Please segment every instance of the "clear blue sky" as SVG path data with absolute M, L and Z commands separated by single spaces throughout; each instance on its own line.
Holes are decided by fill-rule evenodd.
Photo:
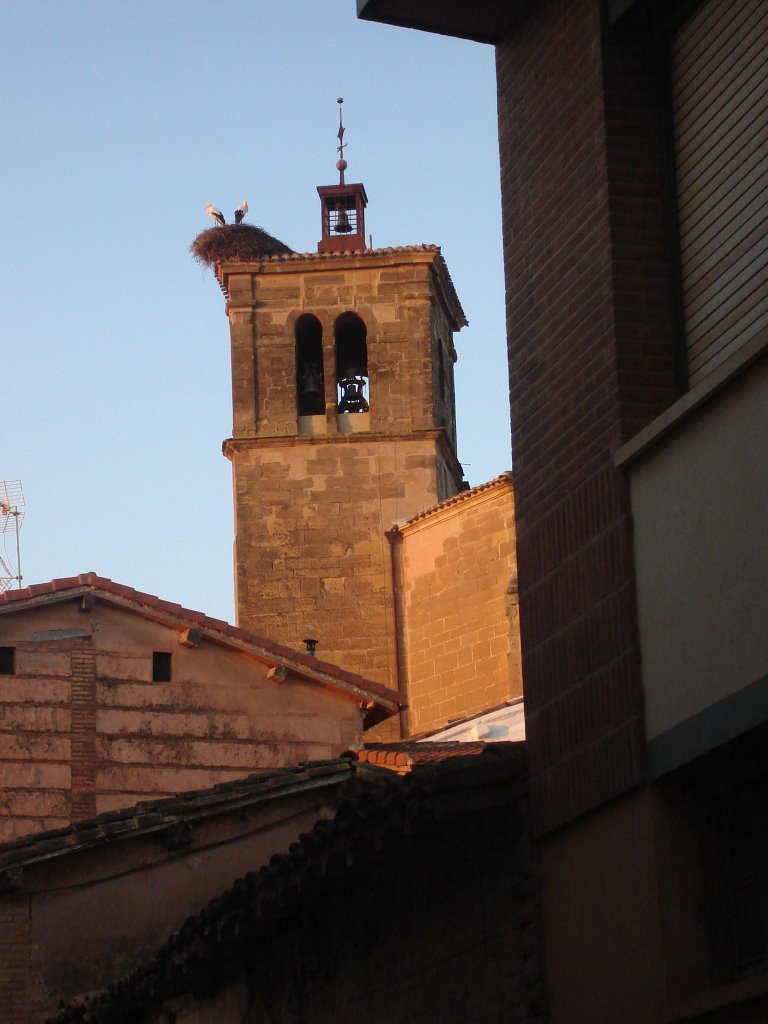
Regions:
M 337 95 L 344 95 L 349 180 L 363 180 L 369 197 L 366 225 L 375 247 L 426 242 L 440 244 L 471 325 L 458 335 L 459 456 L 473 486 L 510 467 L 493 51 L 491 47 L 356 21 L 354 0 L 218 0 L 56 0 L 7 0 L 0 9 L 3 39 L 0 175 L 3 199 L 3 272 L 0 276 L 0 326 L 3 356 L 0 479 L 22 479 L 28 506 L 21 534 L 25 584 L 89 571 L 233 621 L 231 469 L 220 442 L 231 434 L 229 343 L 223 298 L 211 272 L 202 270 L 188 255 L 188 244 L 210 223 L 202 210 L 211 201 L 228 214 L 247 197 L 249 218 L 299 251 L 314 251 L 320 234 L 316 185 L 335 183 Z

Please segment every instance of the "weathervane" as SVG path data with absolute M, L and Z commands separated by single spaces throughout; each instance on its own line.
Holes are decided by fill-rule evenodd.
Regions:
M 339 106 L 339 127 L 337 135 L 339 142 L 337 149 L 339 154 L 339 158 L 336 163 L 336 167 L 339 171 L 340 175 L 340 179 L 339 184 L 344 186 L 345 182 L 344 173 L 347 167 L 347 163 L 344 157 L 344 150 L 347 144 L 343 143 L 344 129 L 342 117 L 342 113 L 343 97 L 338 97 L 337 102 Z

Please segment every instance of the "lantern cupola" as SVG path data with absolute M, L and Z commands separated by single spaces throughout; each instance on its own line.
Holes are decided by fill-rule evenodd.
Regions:
M 345 183 L 345 172 L 348 166 L 344 156 L 344 130 L 342 114 L 343 97 L 337 99 L 339 106 L 338 152 L 340 156 L 336 163 L 336 168 L 339 172 L 339 185 L 317 186 L 321 203 L 322 237 L 318 245 L 318 252 L 349 252 L 365 249 L 365 232 L 364 211 L 367 204 L 367 197 L 363 183 Z

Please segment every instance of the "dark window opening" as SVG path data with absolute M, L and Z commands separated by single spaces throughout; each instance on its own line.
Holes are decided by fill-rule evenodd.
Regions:
M 730 792 L 716 804 L 716 820 L 719 827 L 719 848 L 721 859 L 721 877 L 719 927 L 724 930 L 727 955 L 719 961 L 726 969 L 727 976 L 739 977 L 765 968 L 768 957 L 768 844 L 764 841 L 768 831 L 768 780 L 763 779 Z
M 317 318 L 308 313 L 298 318 L 295 327 L 296 381 L 298 416 L 323 415 L 325 410 L 322 334 L 322 327 Z
M 0 675 L 11 675 L 15 673 L 15 647 L 0 647 Z
M 445 399 L 446 386 L 445 371 L 443 350 L 442 343 L 438 341 L 438 371 L 439 393 L 441 399 Z
M 354 413 L 367 412 L 369 408 L 368 395 L 369 381 L 368 377 L 366 327 L 362 320 L 352 312 L 342 314 L 336 321 L 334 329 L 335 345 L 335 364 L 337 387 L 337 412 L 342 413 Z
M 171 681 L 171 665 L 172 657 L 171 653 L 155 651 L 152 656 L 152 680 L 155 682 L 166 682 Z

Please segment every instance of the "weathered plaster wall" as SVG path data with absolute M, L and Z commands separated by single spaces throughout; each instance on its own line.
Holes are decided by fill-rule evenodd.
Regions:
M 511 478 L 505 476 L 406 524 L 390 534 L 396 562 L 406 666 L 409 734 L 417 734 L 444 724 L 449 720 L 494 706 L 522 693 L 516 590 L 514 502 Z
M 362 721 L 355 702 L 292 677 L 280 684 L 268 679 L 265 666 L 243 654 L 204 642 L 198 649 L 180 646 L 176 630 L 100 604 L 84 615 L 76 601 L 0 617 L 0 646 L 16 646 L 16 673 L 0 679 L 0 841 L 133 804 L 144 797 L 206 787 L 260 769 L 333 756 L 362 742 Z M 152 651 L 172 652 L 172 679 L 168 682 L 152 682 Z M 60 639 L 33 639 L 51 629 L 81 630 L 85 636 Z

